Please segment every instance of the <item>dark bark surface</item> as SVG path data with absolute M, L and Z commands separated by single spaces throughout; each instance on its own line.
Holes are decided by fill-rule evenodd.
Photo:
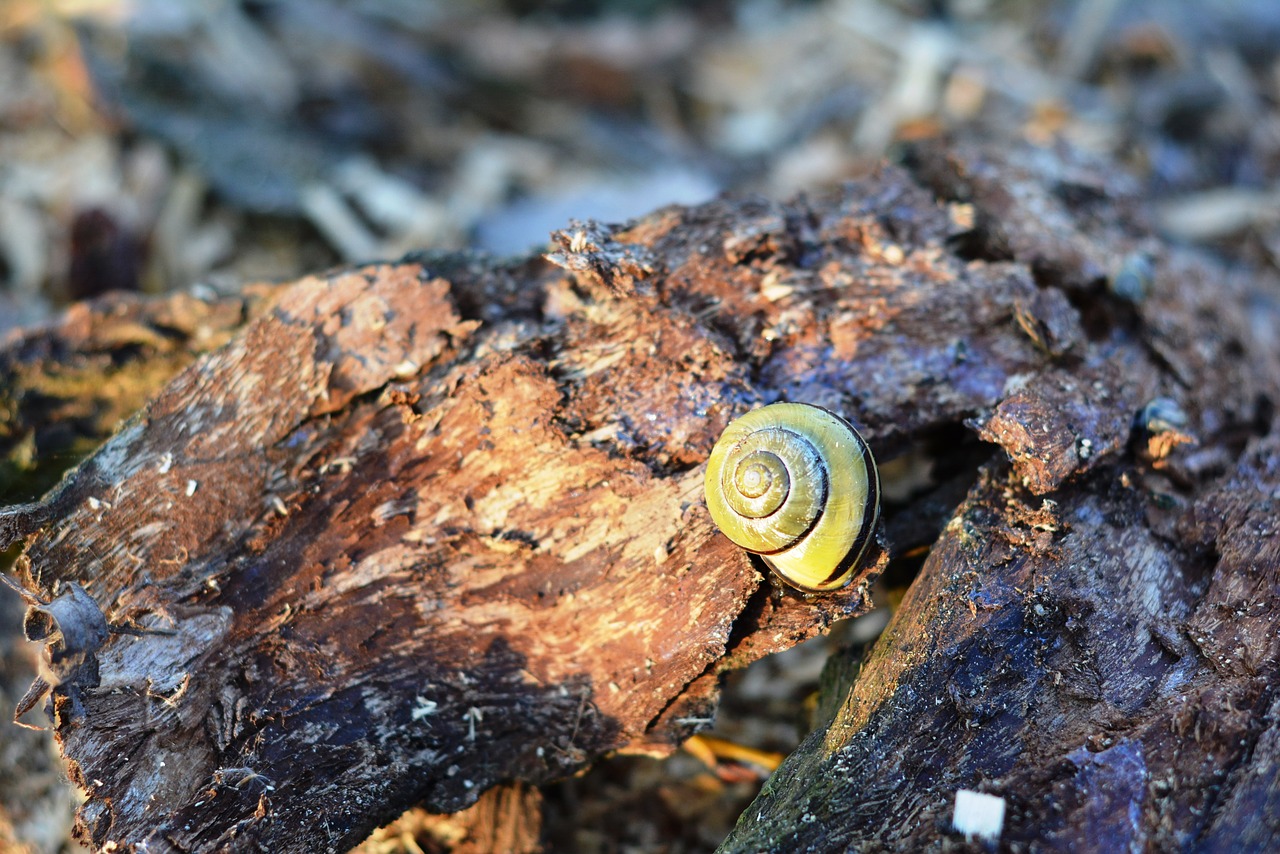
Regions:
M 838 679 L 827 694 L 839 711 L 789 758 L 741 820 L 723 851 L 820 851 L 885 847 L 906 850 L 966 847 L 952 826 L 956 790 L 973 789 L 1003 797 L 1007 808 L 1000 848 L 1085 851 L 1146 850 L 1264 851 L 1280 843 L 1280 799 L 1276 791 L 1278 511 L 1280 458 L 1273 413 L 1280 379 L 1280 310 L 1275 283 L 1224 270 L 1180 251 L 1148 246 L 1154 266 L 1148 294 L 1134 306 L 1097 292 L 1096 272 L 1123 263 L 1127 249 L 1114 229 L 1089 229 L 1087 218 L 1061 219 L 1043 171 L 1029 176 L 973 160 L 930 163 L 935 187 L 972 198 L 994 225 L 984 245 L 1002 247 L 1035 269 L 1042 284 L 1032 330 L 1056 328 L 1039 313 L 1066 298 L 1079 305 L 1080 326 L 1052 338 L 1076 342 L 1056 363 L 1037 370 L 971 424 L 1009 456 L 988 462 L 941 535 L 897 614 L 854 678 Z M 1167 397 L 1149 409 L 1134 406 L 1156 395 Z M 1096 197 L 1110 208 L 1110 191 Z
M 344 271 L 288 286 L 227 345 L 187 368 L 42 504 L 0 511 L 0 534 L 26 539 L 18 570 L 38 604 L 28 625 L 49 637 L 50 708 L 58 740 L 88 798 L 79 818 L 85 839 L 166 851 L 260 844 L 275 850 L 343 849 L 413 802 L 441 812 L 463 808 L 495 782 L 562 777 L 610 750 L 665 751 L 708 719 L 719 671 L 790 646 L 869 606 L 868 585 L 890 557 L 877 549 L 849 589 L 815 598 L 776 588 L 712 527 L 701 498 L 702 464 L 724 424 L 753 405 L 781 398 L 825 405 L 859 424 L 885 466 L 889 552 L 934 544 L 921 576 L 827 727 L 782 768 L 727 845 L 742 850 L 922 844 L 945 837 L 955 788 L 985 788 L 1009 797 L 1008 841 L 1193 843 L 1270 838 L 1252 818 L 1270 795 L 1273 630 L 1275 450 L 1271 430 L 1279 376 L 1274 289 L 1146 238 L 1129 185 L 1066 154 L 920 153 L 910 173 L 889 167 L 828 197 L 779 203 L 740 199 L 660 212 L 624 228 L 580 227 L 563 232 L 551 260 L 505 264 L 454 256 Z M 933 461 L 929 484 L 893 490 L 893 458 L 910 453 Z M 1118 287 L 1146 256 L 1153 273 Z M 1156 397 L 1169 398 L 1138 427 L 1133 420 Z

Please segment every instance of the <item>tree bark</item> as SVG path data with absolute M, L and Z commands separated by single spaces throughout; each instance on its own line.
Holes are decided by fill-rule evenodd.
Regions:
M 955 829 L 957 790 L 979 790 L 1004 801 L 1001 850 L 1264 851 L 1280 846 L 1280 794 L 1277 789 L 1277 611 L 1274 603 L 1280 560 L 1276 526 L 1280 465 L 1274 406 L 1280 381 L 1280 301 L 1275 279 L 1227 269 L 1187 252 L 1146 244 L 1155 268 L 1136 303 L 1115 298 L 1130 282 L 1103 294 L 1092 277 L 1130 251 L 1114 226 L 1090 230 L 1079 209 L 1066 219 L 1049 169 L 1023 172 L 975 158 L 931 160 L 920 172 L 943 195 L 964 193 L 994 227 L 984 244 L 1001 247 L 1036 271 L 1041 285 L 1029 334 L 1057 327 L 1051 338 L 1075 343 L 969 421 L 980 437 L 1002 447 L 1008 457 L 988 460 L 932 549 L 903 604 L 855 676 L 830 680 L 824 700 L 836 711 L 779 769 L 721 849 L 727 851 L 922 850 L 987 850 L 990 840 L 966 838 Z M 1048 319 L 1042 309 L 1068 300 L 1077 306 L 1078 325 Z M 1110 186 L 1089 208 L 1113 204 Z
M 309 279 L 287 287 L 229 343 L 184 371 L 43 502 L 0 512 L 0 538 L 24 538 L 18 570 L 34 603 L 27 627 L 48 645 L 49 707 L 58 741 L 88 799 L 78 819 L 86 841 L 161 850 L 264 846 L 274 850 L 342 850 L 414 802 L 440 812 L 461 809 L 501 780 L 544 781 L 570 773 L 610 750 L 666 751 L 711 718 L 718 673 L 798 642 L 869 606 L 869 585 L 890 559 L 933 544 L 922 575 L 857 679 L 826 700 L 840 711 L 777 775 L 727 845 L 742 850 L 921 844 L 945 834 L 955 787 L 988 788 L 1010 798 L 1006 840 L 1194 842 L 1220 826 L 1240 836 L 1268 792 L 1271 640 L 1273 424 L 1279 363 L 1274 290 L 1148 237 L 1132 183 L 1064 152 L 993 155 L 923 150 L 906 171 L 888 167 L 829 196 L 778 203 L 742 199 L 661 211 L 627 227 L 577 226 L 558 236 L 552 263 L 431 256 Z M 821 404 L 859 423 L 885 468 L 887 548 L 874 548 L 852 585 L 834 596 L 804 596 L 775 585 L 712 527 L 701 498 L 702 463 L 725 423 L 752 406 L 780 398 Z M 932 477 L 912 480 L 897 458 L 929 461 Z
M 53 323 L 12 331 L 0 345 L 0 504 L 32 500 L 53 486 L 66 469 L 102 444 L 123 420 L 138 411 L 155 392 L 199 355 L 224 344 L 259 309 L 276 287 L 255 284 L 232 296 L 178 294 L 165 298 L 147 298 L 121 293 L 73 306 Z
M 12 332 L 0 345 L 0 504 L 32 500 L 53 486 L 64 471 L 104 442 L 121 420 L 136 412 L 155 392 L 198 355 L 224 344 L 262 305 L 274 286 L 255 285 L 229 296 L 179 294 L 160 299 L 117 294 L 72 307 L 54 322 Z M 19 852 L 58 850 L 70 836 L 74 800 L 46 735 L 27 729 L 0 726 L 0 751 L 6 759 L 0 774 L 0 849 Z M 0 717 L 7 719 L 23 701 L 35 662 L 30 645 L 22 642 L 22 600 L 0 593 Z M 0 567 L 8 569 L 15 553 L 0 554 Z M 33 727 L 34 712 L 25 717 L 24 726 Z

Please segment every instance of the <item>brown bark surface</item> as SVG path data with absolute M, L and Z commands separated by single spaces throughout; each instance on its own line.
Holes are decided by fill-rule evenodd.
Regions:
M 828 197 L 783 203 L 743 200 L 661 211 L 626 228 L 570 228 L 548 263 L 436 257 L 340 272 L 290 285 L 230 343 L 186 369 L 43 503 L 0 512 L 0 539 L 26 538 L 18 568 L 36 603 L 28 633 L 48 638 L 54 731 L 88 800 L 79 817 L 85 839 L 169 851 L 260 844 L 275 850 L 343 849 L 410 804 L 457 811 L 500 780 L 544 781 L 572 772 L 609 750 L 667 750 L 712 714 L 717 673 L 800 641 L 869 606 L 868 587 L 890 556 L 879 549 L 847 590 L 813 598 L 775 587 L 712 527 L 701 499 L 702 463 L 725 423 L 750 407 L 779 398 L 821 404 L 858 422 L 885 467 L 888 541 L 894 555 L 935 543 L 922 575 L 828 728 L 808 741 L 745 816 L 729 848 L 822 850 L 875 842 L 913 847 L 945 833 L 955 787 L 987 788 L 1010 796 L 1009 838 L 1065 845 L 1085 826 L 1093 839 L 1189 843 L 1214 833 L 1263 833 L 1248 816 L 1270 796 L 1273 546 L 1276 455 L 1270 435 L 1279 374 L 1274 290 L 1146 238 L 1129 186 L 1105 170 L 1045 152 L 1034 155 L 922 154 L 909 173 L 889 167 Z M 893 458 L 909 453 L 934 465 L 928 484 L 894 489 Z M 1158 395 L 1186 414 L 1186 425 L 1132 421 Z M 1136 290 L 1113 286 L 1137 252 L 1150 255 L 1155 273 Z
M 120 293 L 72 306 L 56 322 L 13 331 L 0 346 L 0 503 L 31 501 L 50 488 L 72 463 L 95 449 L 112 434 L 121 421 L 137 412 L 163 384 L 200 354 L 225 344 L 275 288 L 254 284 L 233 296 L 179 294 L 162 299 Z

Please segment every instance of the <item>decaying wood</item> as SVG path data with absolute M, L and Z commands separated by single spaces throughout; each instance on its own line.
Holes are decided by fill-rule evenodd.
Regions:
M 838 680 L 827 693 L 839 710 L 779 769 L 723 847 L 727 851 L 824 851 L 880 847 L 914 851 L 950 836 L 956 790 L 973 789 L 1001 796 L 1007 805 L 1001 847 L 1082 851 L 1151 850 L 1263 851 L 1280 845 L 1277 734 L 1277 692 L 1280 460 L 1274 409 L 1280 387 L 1280 289 L 1179 252 L 1150 247 L 1155 273 L 1149 293 L 1134 306 L 1099 291 L 1096 271 L 1115 268 L 1128 250 L 1116 227 L 1095 228 L 1066 205 L 1046 169 L 1015 169 L 977 160 L 933 160 L 924 174 L 944 197 L 962 194 L 981 209 L 995 231 L 978 242 L 999 246 L 1040 272 L 1042 306 L 1085 295 L 1067 354 L 1026 377 L 973 422 L 980 436 L 1003 447 L 1009 459 L 987 461 L 937 542 L 901 608 L 855 678 Z M 1133 407 L 1159 393 L 1164 412 L 1183 412 L 1186 424 L 1154 423 Z M 1094 184 L 1089 209 L 1107 216 L 1114 192 Z
M 908 452 L 934 460 L 933 483 L 898 495 L 884 515 L 894 554 L 937 542 L 913 591 L 836 715 L 777 775 L 728 843 L 741 850 L 921 843 L 945 833 L 955 788 L 986 788 L 1010 797 L 1009 837 L 1067 844 L 1126 804 L 1138 819 L 1082 838 L 1186 842 L 1216 827 L 1241 836 L 1268 785 L 1273 572 L 1271 402 L 1277 399 L 1276 307 L 1255 284 L 1147 238 L 1130 188 L 1109 172 L 1048 153 L 1005 157 L 925 152 L 908 173 L 889 167 L 828 197 L 790 202 L 732 201 L 661 211 L 626 228 L 578 227 L 561 234 L 550 264 L 446 257 L 344 271 L 291 285 L 229 344 L 187 368 L 43 503 L 0 513 L 0 534 L 26 539 L 18 569 L 46 625 L 60 597 L 90 595 L 109 630 L 50 657 L 54 731 L 88 800 L 79 815 L 84 839 L 180 850 L 260 844 L 274 850 L 342 849 L 410 804 L 457 811 L 500 780 L 543 781 L 572 772 L 609 750 L 667 750 L 712 715 L 718 673 L 799 641 L 868 606 L 868 585 L 889 559 L 881 549 L 842 594 L 809 598 L 776 587 L 712 528 L 701 499 L 702 461 L 729 418 L 778 397 L 822 404 L 859 422 L 892 480 L 892 458 Z M 1133 417 L 1158 396 L 1186 415 L 1186 442 L 1150 441 Z M 1149 257 L 1155 274 L 1140 289 L 1107 286 L 1132 258 Z
M 129 294 L 116 294 L 72 307 L 54 323 L 26 328 L 9 335 L 0 350 L 0 504 L 35 498 L 54 484 L 63 471 L 104 442 L 122 419 L 137 411 L 153 393 L 201 353 L 222 345 L 244 324 L 273 288 L 253 285 L 234 295 L 219 296 L 211 292 L 145 299 Z M 0 747 L 10 767 L 23 773 L 0 775 L 0 850 L 56 850 L 69 835 L 73 801 L 45 734 L 7 726 L 0 733 Z M 41 697 L 27 688 L 32 682 L 29 645 L 22 643 L 22 599 L 6 595 L 0 606 L 0 706 L 5 718 Z M 8 566 L 12 555 L 0 556 L 0 565 Z
M 178 294 L 162 299 L 120 293 L 71 307 L 57 322 L 15 331 L 0 347 L 0 498 L 29 501 L 54 485 L 69 463 L 99 447 L 123 420 L 139 410 L 156 391 L 197 356 L 224 344 L 248 319 L 274 288 L 260 284 L 230 296 Z
M 9 512 L 9 525 L 32 528 L 19 568 L 30 588 L 52 604 L 81 587 L 100 604 L 112 632 L 51 656 L 54 728 L 89 801 L 80 812 L 84 835 L 99 846 L 109 842 L 196 847 L 255 842 L 279 849 L 347 846 L 412 802 L 440 811 L 459 809 L 502 778 L 544 780 L 573 771 L 607 750 L 665 750 L 708 720 L 721 659 L 740 663 L 792 644 L 867 606 L 866 584 L 885 558 L 869 560 L 860 579 L 836 597 L 807 598 L 766 585 L 748 558 L 713 532 L 701 502 L 701 462 L 729 417 L 762 399 L 717 301 L 789 264 L 769 243 L 793 240 L 785 208 L 758 204 L 740 235 L 723 231 L 737 212 L 728 206 L 692 212 L 688 230 L 677 212 L 645 224 L 648 232 L 623 242 L 603 232 L 567 235 L 561 261 L 573 274 L 545 264 L 482 277 L 485 287 L 508 286 L 511 297 L 480 292 L 460 265 L 445 280 L 416 263 L 352 271 L 296 284 L 235 340 L 179 376 L 41 506 Z M 727 245 L 701 250 L 696 241 L 711 234 Z M 659 281 L 657 257 L 674 266 Z

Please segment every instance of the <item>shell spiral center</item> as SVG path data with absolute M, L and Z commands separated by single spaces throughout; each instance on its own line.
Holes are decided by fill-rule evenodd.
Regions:
M 790 490 L 790 481 L 785 462 L 776 454 L 765 451 L 755 451 L 743 457 L 735 468 L 733 475 L 733 488 L 728 492 L 730 503 L 739 514 L 752 518 L 759 518 L 773 514 L 785 502 Z
M 775 552 L 787 548 L 811 528 L 822 514 L 827 492 L 825 465 L 819 451 L 806 437 L 786 428 L 770 427 L 751 432 L 729 451 L 720 471 L 720 487 L 724 502 L 741 521 L 737 539 L 744 547 L 762 553 Z

